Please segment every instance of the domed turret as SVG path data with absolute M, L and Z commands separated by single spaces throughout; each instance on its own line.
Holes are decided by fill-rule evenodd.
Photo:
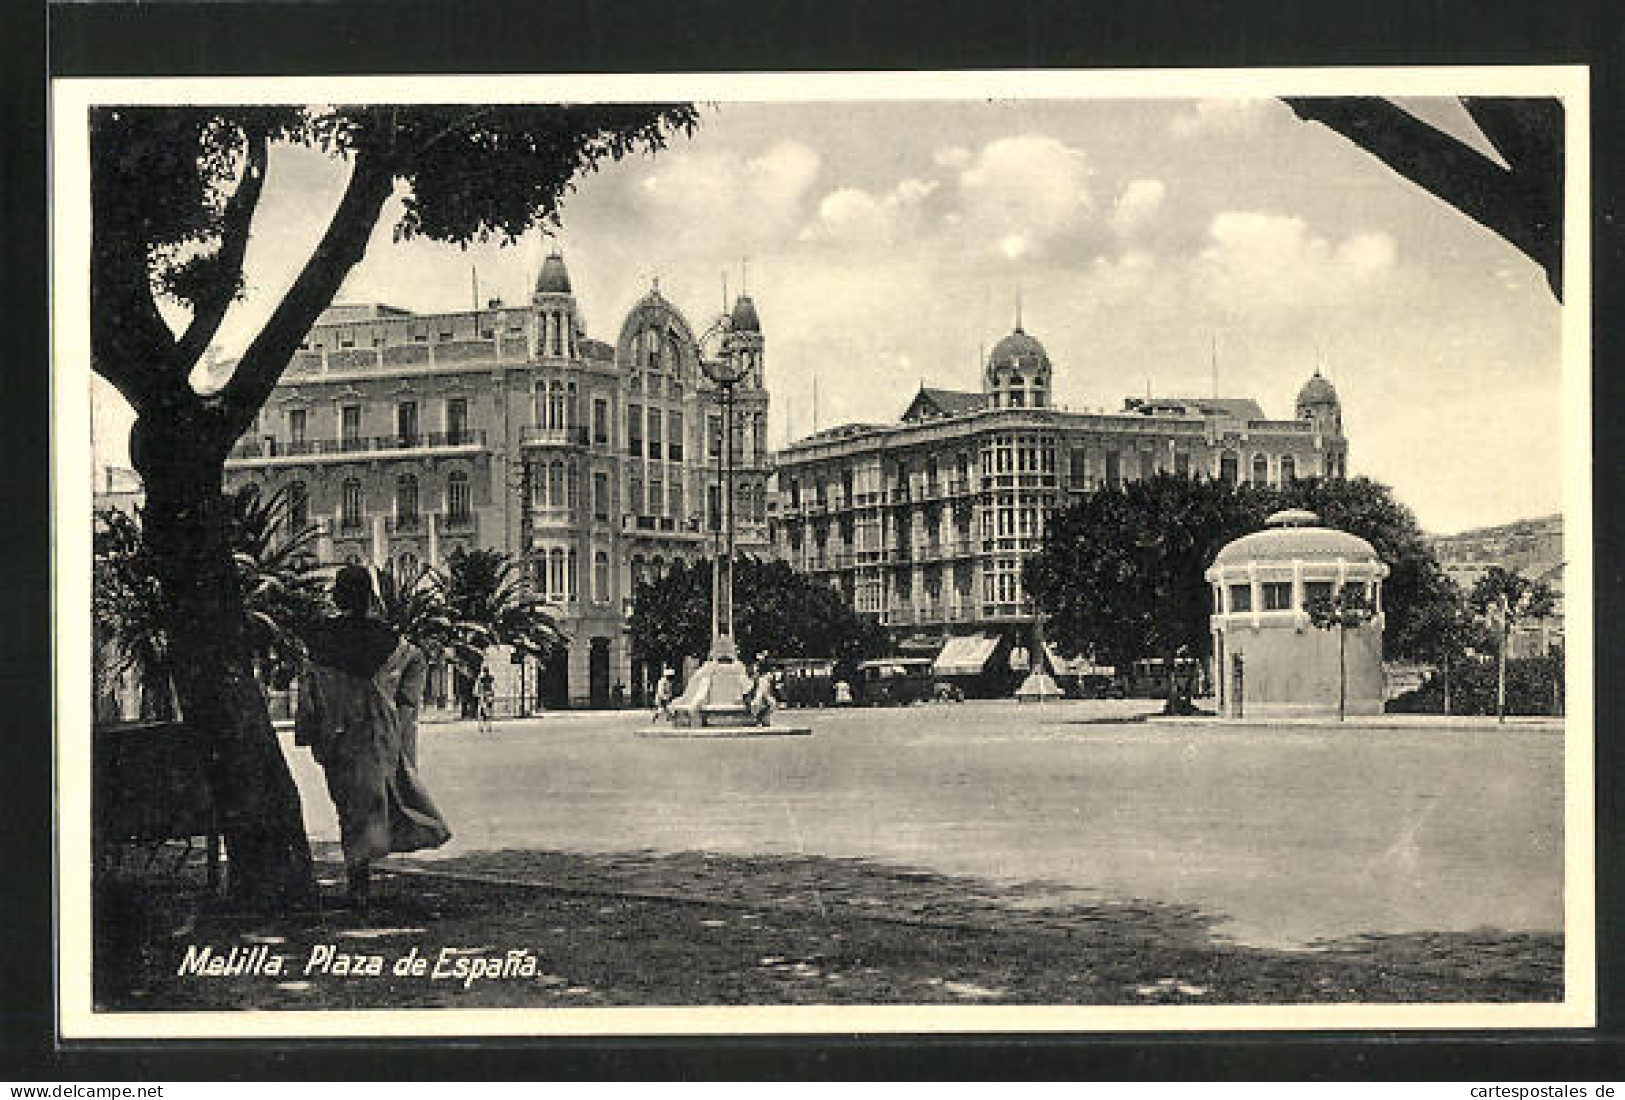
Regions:
M 760 321 L 753 301 L 749 295 L 741 295 L 737 300 L 731 314 L 730 321 L 731 329 L 736 332 L 761 332 Z
M 570 278 L 562 255 L 555 249 L 546 258 L 541 268 L 536 284 L 535 293 L 539 295 L 549 295 L 556 294 L 569 295 L 573 293 Z
M 585 333 L 579 318 L 567 268 L 560 252 L 554 248 L 546 258 L 538 275 L 532 297 L 534 345 L 537 358 L 574 359 L 578 356 L 579 338 Z
M 757 310 L 749 295 L 742 294 L 737 298 L 729 317 L 728 330 L 724 340 L 725 352 L 739 357 L 744 364 L 744 385 L 758 387 L 762 385 L 763 352 L 765 343 Z
M 1300 390 L 1296 402 L 1296 418 L 1310 420 L 1323 432 L 1329 434 L 1341 434 L 1341 411 L 1339 398 L 1331 382 L 1322 376 L 1318 369 Z
M 999 341 L 988 358 L 985 369 L 984 390 L 993 408 L 1020 407 L 1048 408 L 1051 377 L 1051 363 L 1042 343 L 1024 331 L 1018 322 L 1013 332 Z

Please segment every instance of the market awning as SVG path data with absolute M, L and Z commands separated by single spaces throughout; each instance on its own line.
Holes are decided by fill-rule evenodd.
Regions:
M 940 676 L 964 676 L 981 674 L 997 648 L 998 637 L 978 634 L 950 637 L 933 663 L 933 674 Z
M 1055 676 L 1113 676 L 1116 670 L 1111 666 L 1094 666 L 1086 657 L 1064 658 L 1054 646 L 1046 643 L 1045 651 Z

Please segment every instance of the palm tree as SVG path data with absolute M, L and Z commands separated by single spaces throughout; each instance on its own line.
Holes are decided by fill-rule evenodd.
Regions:
M 405 639 L 418 647 L 431 660 L 437 659 L 455 645 L 455 630 L 452 613 L 446 599 L 443 578 L 431 567 L 399 572 L 391 565 L 387 565 L 377 573 L 377 595 L 380 607 L 380 618 Z
M 315 550 L 321 531 L 316 525 L 293 526 L 292 497 L 284 490 L 264 497 L 257 485 L 247 485 L 232 497 L 228 523 L 247 622 L 247 633 L 254 656 L 269 672 L 294 667 L 305 654 L 304 638 L 311 627 L 332 611 L 327 589 L 327 570 L 318 565 Z
M 567 643 L 558 627 L 553 609 L 523 575 L 517 563 L 504 552 L 488 548 L 452 554 L 444 589 L 446 602 L 452 617 L 454 661 L 470 675 L 476 674 L 484 661 L 485 651 L 492 645 L 508 645 L 527 656 L 543 658 Z
M 139 520 L 126 512 L 111 508 L 98 510 L 94 516 L 92 612 L 98 643 L 98 668 L 107 667 L 118 674 L 134 670 L 140 690 L 140 717 L 152 720 L 171 720 L 175 715 L 169 648 L 161 624 L 161 596 Z M 110 656 L 104 667 L 101 657 L 103 651 Z
M 303 636 L 329 609 L 323 575 L 311 550 L 320 532 L 314 525 L 292 529 L 290 499 L 283 491 L 266 496 L 253 484 L 230 496 L 226 522 L 245 614 L 245 629 L 253 656 L 263 672 L 291 668 L 304 654 Z M 117 654 L 115 668 L 136 670 L 141 686 L 143 719 L 169 720 L 175 717 L 170 644 L 163 627 L 162 596 L 142 516 L 106 508 L 95 513 L 93 607 L 97 629 Z

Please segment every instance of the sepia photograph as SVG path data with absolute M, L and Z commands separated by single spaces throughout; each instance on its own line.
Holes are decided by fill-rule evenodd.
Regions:
M 61 1035 L 72 1038 L 1584 1027 L 1594 1024 L 1587 77 L 1582 68 L 57 80 L 52 103 L 58 957 Z

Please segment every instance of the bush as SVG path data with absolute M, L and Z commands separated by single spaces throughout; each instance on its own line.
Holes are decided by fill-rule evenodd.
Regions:
M 1543 716 L 1562 713 L 1564 664 L 1561 653 L 1545 657 L 1508 659 L 1506 713 L 1510 715 Z M 1462 715 L 1494 715 L 1496 711 L 1496 663 L 1493 658 L 1459 662 L 1451 666 L 1451 713 Z M 1439 671 L 1434 671 L 1420 687 L 1389 700 L 1387 711 L 1394 713 L 1443 713 L 1443 683 Z

